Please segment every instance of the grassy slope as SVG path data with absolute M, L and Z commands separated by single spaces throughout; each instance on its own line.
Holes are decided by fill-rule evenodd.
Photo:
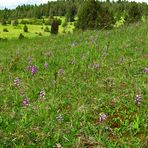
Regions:
M 146 138 L 147 128 L 146 124 L 147 116 L 147 74 L 143 72 L 144 68 L 148 66 L 147 57 L 148 59 L 147 46 L 148 44 L 147 23 L 143 24 L 137 24 L 109 31 L 93 31 L 81 32 L 70 35 L 63 35 L 50 37 L 34 38 L 27 40 L 14 40 L 0 43 L 0 98 L 0 143 L 2 146 L 11 145 L 15 146 L 32 145 L 53 147 L 57 144 L 60 144 L 64 147 L 87 147 L 94 146 L 116 147 L 121 146 L 138 147 L 142 146 L 146 147 Z M 32 63 L 38 67 L 38 72 L 34 77 L 26 69 L 30 58 L 32 59 Z M 106 113 L 108 117 L 106 122 L 99 123 L 99 114 L 102 112 Z M 138 107 L 135 103 L 135 97 L 138 93 L 142 95 L 142 104 Z M 43 88 L 46 92 L 46 101 L 41 101 L 38 94 Z M 26 96 L 30 98 L 30 106 L 26 108 L 23 107 L 22 102 Z M 61 67 L 65 71 L 64 75 L 58 75 L 56 79 L 56 84 L 53 83 L 56 74 Z M 18 88 L 14 87 L 13 81 L 16 77 L 20 78 L 21 82 Z M 99 69 L 92 68 L 95 62 L 101 64 Z M 43 68 L 46 60 L 49 64 L 49 69 Z M 105 48 L 108 42 L 110 42 L 106 55 Z

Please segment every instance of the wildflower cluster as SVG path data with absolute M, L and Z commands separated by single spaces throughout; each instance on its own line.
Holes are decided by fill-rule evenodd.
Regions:
M 100 66 L 98 62 L 94 62 L 93 65 L 94 70 L 95 69 L 99 69 Z
M 99 121 L 102 122 L 103 122 L 107 120 L 107 115 L 104 113 L 100 113 Z
M 28 71 L 30 71 L 34 76 L 36 74 L 38 70 L 37 68 L 38 67 L 34 65 L 32 66 L 28 66 Z
M 24 107 L 28 107 L 30 104 L 30 99 L 29 98 L 25 98 L 23 101 L 23 105 Z
M 14 85 L 18 87 L 20 84 L 20 80 L 21 79 L 17 78 L 14 80 Z
M 140 95 L 136 95 L 136 104 L 139 105 L 141 104 L 142 100 L 142 96 Z
M 45 62 L 44 67 L 47 68 L 48 68 L 48 64 L 49 63 Z
M 41 90 L 39 94 L 40 99 L 45 99 L 45 96 L 46 94 L 44 90 Z
M 148 73 L 148 68 L 145 68 L 144 71 L 144 73 Z
M 76 59 L 74 58 L 71 62 L 72 65 L 75 65 L 76 63 Z
M 37 72 L 37 67 L 36 66 L 32 66 L 31 71 L 34 76 Z
M 58 74 L 60 75 L 64 75 L 65 71 L 62 67 L 60 70 L 59 68 Z

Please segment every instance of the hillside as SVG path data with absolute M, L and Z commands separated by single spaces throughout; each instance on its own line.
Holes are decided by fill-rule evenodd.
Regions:
M 148 55 L 147 49 L 148 41 L 148 22 L 143 23 L 138 23 L 111 30 L 103 31 L 95 31 L 77 32 L 73 34 L 67 34 L 47 37 L 18 40 L 12 40 L 4 42 L 0 42 L 0 129 L 0 145 L 3 147 L 23 147 L 26 145 L 34 147 L 55 147 L 59 148 L 76 147 L 135 147 L 146 147 L 147 143 L 147 101 L 148 95 L 147 91 Z

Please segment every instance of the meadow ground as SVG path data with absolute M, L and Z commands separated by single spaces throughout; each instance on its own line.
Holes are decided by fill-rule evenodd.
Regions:
M 39 37 L 21 40 L 14 40 L 0 42 L 0 143 L 1 147 L 58 147 L 62 147 L 66 148 L 71 147 L 130 147 L 134 148 L 147 147 L 148 142 L 147 119 L 148 112 L 147 111 L 148 85 L 147 81 L 148 71 L 148 54 L 147 50 L 148 40 L 148 24 L 145 22 L 106 31 L 90 31 L 39 38 Z
M 15 39 L 19 37 L 19 36 L 21 32 L 25 37 L 30 38 L 39 36 L 39 34 L 40 32 L 42 36 L 49 36 L 50 34 L 49 32 L 45 32 L 44 30 L 47 26 L 48 27 L 50 31 L 51 27 L 52 26 L 46 25 L 27 25 L 28 29 L 28 31 L 26 34 L 23 29 L 24 25 L 22 24 L 17 25 L 19 26 L 13 26 L 8 24 L 6 25 L 1 25 L 0 23 L 0 38 Z M 60 34 L 69 32 L 72 33 L 74 28 L 75 28 L 73 24 L 74 23 L 68 23 L 66 27 L 62 27 L 62 24 L 59 27 L 59 32 Z M 60 17 L 60 19 L 63 21 L 61 22 L 64 23 L 65 19 Z M 4 32 L 3 29 L 7 29 L 8 31 L 9 32 Z

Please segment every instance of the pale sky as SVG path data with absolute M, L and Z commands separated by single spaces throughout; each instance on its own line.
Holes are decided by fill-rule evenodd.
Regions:
M 49 1 L 56 1 L 54 0 L 0 0 L 0 8 L 6 8 L 4 7 L 10 8 L 14 8 L 18 5 L 27 4 L 36 4 L 47 3 Z M 130 1 L 143 2 L 147 2 L 148 4 L 148 0 L 127 0 Z
M 50 0 L 0 0 L 0 8 L 6 8 L 4 7 L 10 8 L 14 8 L 18 5 L 27 4 L 36 4 L 47 3 L 48 1 L 52 1 Z M 55 0 L 51 0 L 53 1 Z

